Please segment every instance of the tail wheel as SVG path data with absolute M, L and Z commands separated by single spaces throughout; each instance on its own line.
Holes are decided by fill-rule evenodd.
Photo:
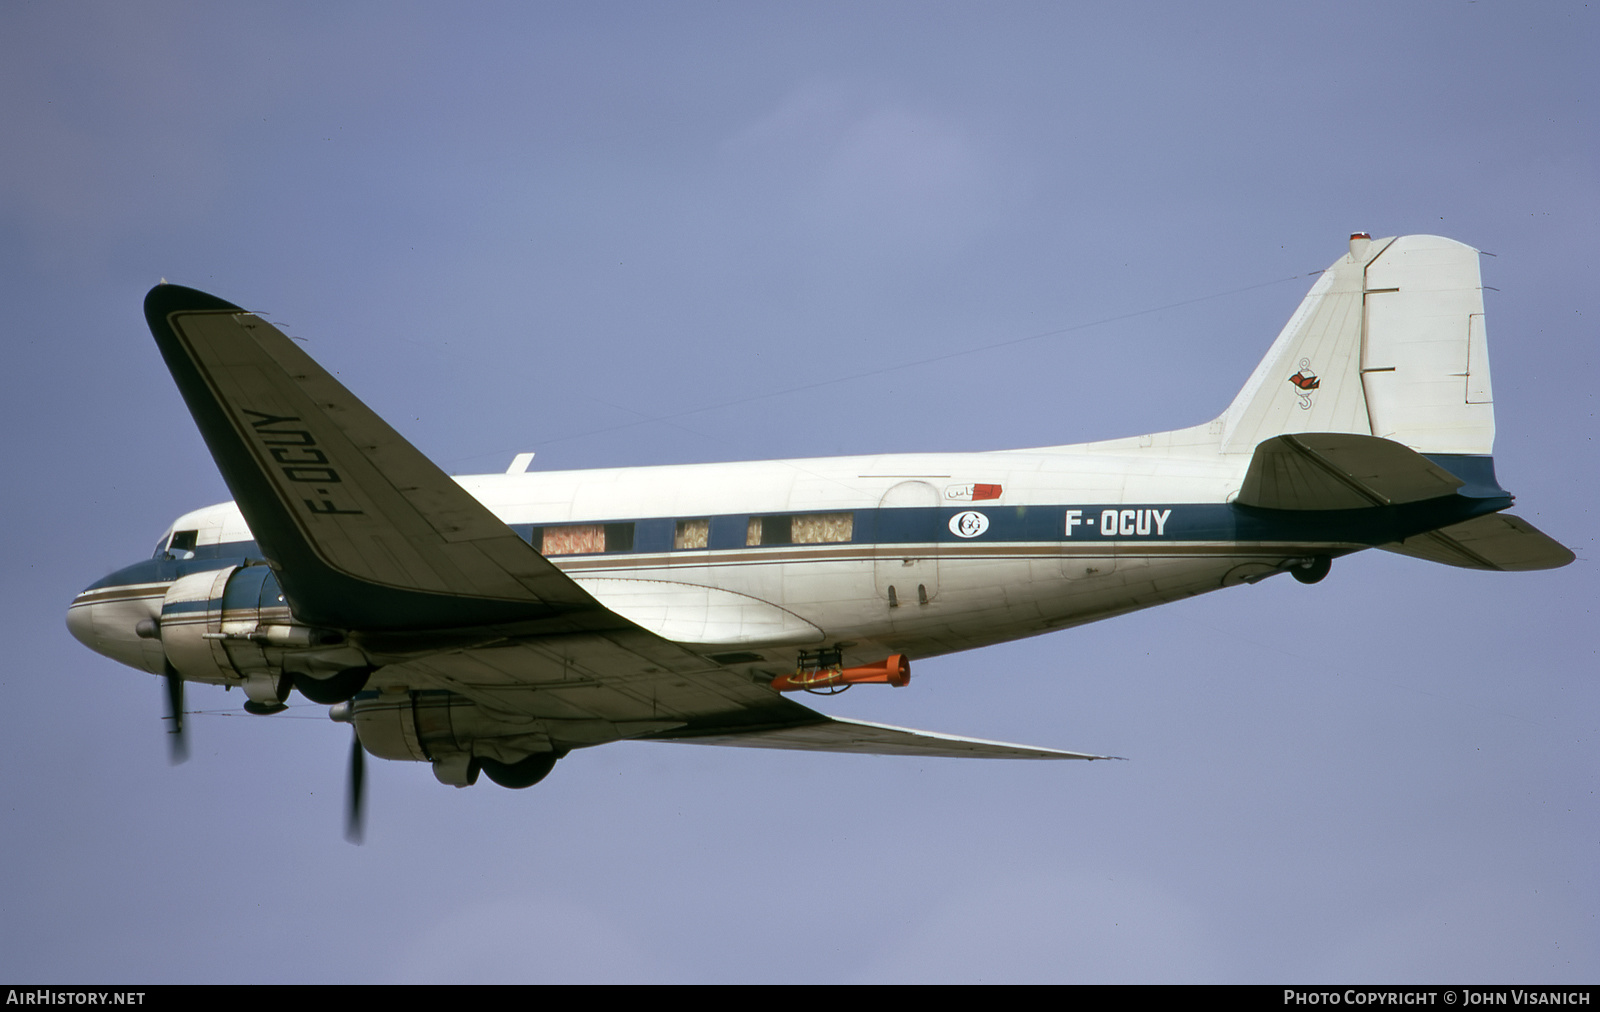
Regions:
M 1293 566 L 1289 569 L 1295 579 L 1303 584 L 1315 584 L 1327 576 L 1331 569 L 1331 558 L 1326 556 L 1319 556 Z

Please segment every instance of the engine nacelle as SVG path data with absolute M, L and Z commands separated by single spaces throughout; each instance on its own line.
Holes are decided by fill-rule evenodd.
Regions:
M 430 762 L 439 781 L 463 788 L 475 782 L 480 768 L 502 786 L 525 787 L 537 782 L 569 748 L 591 743 L 581 736 L 599 734 L 599 728 L 569 726 L 587 722 L 539 719 L 486 710 L 464 696 L 444 690 L 413 691 L 399 689 L 359 694 L 351 703 L 348 711 L 363 748 L 380 758 Z
M 159 637 L 170 667 L 186 680 L 232 685 L 243 683 L 252 700 L 270 693 L 281 699 L 286 689 L 285 674 L 294 673 L 320 677 L 367 663 L 362 652 L 345 644 L 343 634 L 295 623 L 271 568 L 256 564 L 195 573 L 179 578 L 169 587 L 163 601 L 159 623 L 148 629 L 141 625 L 139 635 Z

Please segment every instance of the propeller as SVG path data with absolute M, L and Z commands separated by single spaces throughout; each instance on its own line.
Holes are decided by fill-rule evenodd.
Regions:
M 165 719 L 172 722 L 167 731 L 169 738 L 169 762 L 174 765 L 183 763 L 189 757 L 183 719 L 184 709 L 184 687 L 183 680 L 169 662 L 166 666 L 165 677 L 168 715 Z
M 365 777 L 364 762 L 365 751 L 354 723 L 354 709 L 349 700 L 332 705 L 329 710 L 329 718 L 337 722 L 351 723 L 352 729 L 352 741 L 347 779 L 345 836 L 348 841 L 359 846 L 364 840 L 364 781 Z
M 364 750 L 357 734 L 353 730 L 350 762 L 348 776 L 346 822 L 345 838 L 351 843 L 360 845 L 364 838 Z

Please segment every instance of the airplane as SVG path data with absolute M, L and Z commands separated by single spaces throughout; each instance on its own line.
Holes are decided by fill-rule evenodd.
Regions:
M 164 281 L 148 293 L 144 312 L 159 349 L 234 499 L 179 516 L 149 557 L 90 585 L 69 606 L 67 628 L 99 654 L 165 678 L 174 761 L 183 758 L 184 681 L 240 688 L 251 714 L 282 712 L 293 690 L 353 726 L 347 832 L 359 840 L 364 755 L 428 762 L 442 784 L 531 787 L 572 751 L 621 739 L 889 755 L 1095 760 L 1108 756 L 938 734 L 828 716 L 789 698 L 796 690 L 829 695 L 859 684 L 906 685 L 911 661 L 1042 634 L 1285 573 L 1306 584 L 1324 579 L 1334 559 L 1369 547 L 1463 568 L 1511 571 L 1563 567 L 1574 554 L 1507 510 L 1514 498 L 1495 479 L 1493 409 L 1478 250 L 1444 237 L 1357 235 L 1315 284 L 1226 411 L 1198 427 L 1107 441 L 997 452 L 927 453 L 553 472 L 530 471 L 526 452 L 503 474 L 449 477 L 261 316 L 211 295 Z

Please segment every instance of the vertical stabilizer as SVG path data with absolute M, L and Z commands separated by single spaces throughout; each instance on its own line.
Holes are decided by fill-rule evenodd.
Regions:
M 1365 289 L 1364 273 L 1368 263 L 1395 240 L 1372 241 L 1362 234 L 1351 238 L 1350 252 L 1324 271 L 1223 416 L 1223 452 L 1251 453 L 1259 442 L 1280 434 L 1307 432 L 1371 433 L 1366 400 L 1360 377 Z
M 1360 234 L 1351 237 L 1350 250 L 1322 275 L 1221 419 L 1223 452 L 1251 452 L 1262 441 L 1281 434 L 1311 432 L 1351 433 L 1386 438 L 1423 453 L 1488 454 L 1492 449 L 1494 424 L 1477 250 L 1452 240 L 1433 236 L 1409 236 L 1376 240 Z

